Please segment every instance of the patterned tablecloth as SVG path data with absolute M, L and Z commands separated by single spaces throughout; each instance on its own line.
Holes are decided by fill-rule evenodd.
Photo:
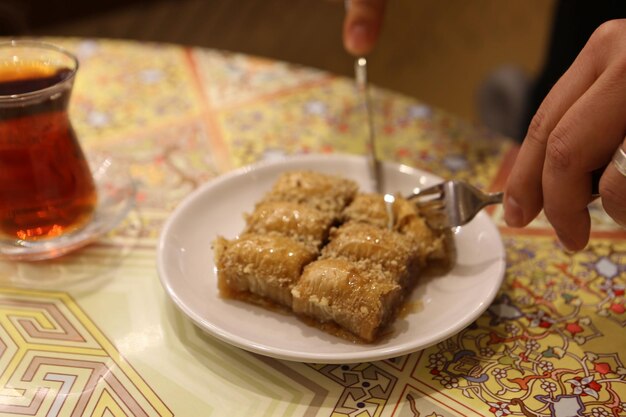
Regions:
M 78 55 L 81 65 L 70 112 L 86 153 L 104 153 L 128 164 L 138 186 L 136 207 L 119 227 L 93 245 L 57 260 L 34 263 L 0 263 L 0 415 L 75 416 L 439 416 L 458 415 L 595 416 L 626 416 L 626 231 L 616 228 L 597 205 L 592 207 L 595 234 L 587 249 L 571 256 L 561 250 L 543 218 L 523 230 L 507 230 L 497 209 L 492 212 L 507 249 L 506 279 L 494 303 L 478 320 L 458 334 L 423 351 L 390 360 L 369 363 L 337 365 L 295 363 L 263 357 L 226 345 L 203 333 L 173 306 L 160 284 L 155 265 L 157 240 L 162 224 L 180 200 L 200 184 L 234 168 L 280 154 L 325 153 L 365 153 L 363 115 L 351 80 L 278 62 L 218 51 L 130 42 L 55 39 Z M 428 170 L 441 176 L 466 179 L 485 189 L 500 189 L 518 147 L 411 98 L 376 89 L 372 91 L 382 158 Z

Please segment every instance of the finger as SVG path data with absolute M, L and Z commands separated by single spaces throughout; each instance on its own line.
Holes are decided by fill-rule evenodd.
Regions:
M 346 17 L 344 21 L 343 32 L 343 40 L 345 49 L 351 54 L 357 56 L 363 56 L 371 52 L 379 36 L 382 24 L 386 4 L 386 0 L 346 0 Z
M 626 227 L 626 156 L 617 156 L 607 167 L 600 181 L 600 191 L 603 206 L 608 215 L 623 227 Z M 626 139 L 621 146 L 623 153 L 622 155 L 626 155 Z
M 550 135 L 547 144 L 542 178 L 543 194 L 543 209 L 563 245 L 570 250 L 582 250 L 588 242 L 590 229 L 590 219 L 587 207 L 591 196 L 591 172 L 606 165 L 615 151 L 623 140 L 626 127 L 623 111 L 626 105 L 626 86 L 619 68 L 609 67 L 587 91 L 571 107 L 561 119 Z
M 597 57 L 597 52 L 592 48 L 585 47 L 568 70 L 564 74 L 550 91 L 540 106 L 532 120 L 506 185 L 504 202 L 505 220 L 508 225 L 514 227 L 523 227 L 532 221 L 543 208 L 542 174 L 548 137 L 564 114 L 593 83 L 604 61 Z

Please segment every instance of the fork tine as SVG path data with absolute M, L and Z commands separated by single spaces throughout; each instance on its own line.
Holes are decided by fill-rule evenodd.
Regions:
M 445 181 L 424 189 L 417 188 L 406 198 L 414 201 L 416 205 L 424 215 L 428 224 L 432 227 L 440 229 L 464 225 L 474 218 L 481 209 L 488 205 L 502 203 L 502 193 L 486 193 L 471 185 L 462 181 L 454 180 Z
M 441 194 L 443 190 L 443 183 L 440 183 L 424 188 L 415 187 L 407 198 L 409 200 L 421 197 L 426 196 L 437 194 Z
M 441 199 L 433 199 L 431 200 L 423 201 L 419 201 L 416 203 L 420 210 L 420 211 L 437 210 L 443 210 L 445 207 L 445 202 Z

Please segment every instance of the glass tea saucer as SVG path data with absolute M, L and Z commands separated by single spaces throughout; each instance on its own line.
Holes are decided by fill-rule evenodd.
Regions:
M 59 237 L 37 241 L 26 241 L 22 240 L 8 241 L 0 240 L 0 260 L 32 261 L 56 258 L 86 245 L 112 230 L 127 214 L 133 206 L 136 189 L 134 182 L 126 169 L 112 158 L 104 157 L 94 157 L 89 160 L 98 194 L 98 202 L 92 220 L 82 228 L 73 232 Z

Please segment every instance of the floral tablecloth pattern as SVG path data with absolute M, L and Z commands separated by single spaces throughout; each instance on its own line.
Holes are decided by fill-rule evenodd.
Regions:
M 491 210 L 508 251 L 505 283 L 487 312 L 462 332 L 423 351 L 386 361 L 338 365 L 294 363 L 255 355 L 219 342 L 196 328 L 174 307 L 161 288 L 155 267 L 157 241 L 162 223 L 181 200 L 201 184 L 231 169 L 276 156 L 307 153 L 365 153 L 363 112 L 351 81 L 311 69 L 235 53 L 171 45 L 109 40 L 50 39 L 79 55 L 81 66 L 71 105 L 71 116 L 86 153 L 111 156 L 128 167 L 138 186 L 135 208 L 120 226 L 92 246 L 57 260 L 34 263 L 0 263 L 0 416 L 174 416 L 489 416 L 626 416 L 626 232 L 613 224 L 596 202 L 591 208 L 595 231 L 589 247 L 576 255 L 563 252 L 542 216 L 523 231 L 506 228 L 499 208 Z M 485 189 L 501 189 L 516 153 L 516 145 L 411 98 L 376 88 L 372 90 L 381 158 L 428 170 L 445 178 L 463 178 Z

